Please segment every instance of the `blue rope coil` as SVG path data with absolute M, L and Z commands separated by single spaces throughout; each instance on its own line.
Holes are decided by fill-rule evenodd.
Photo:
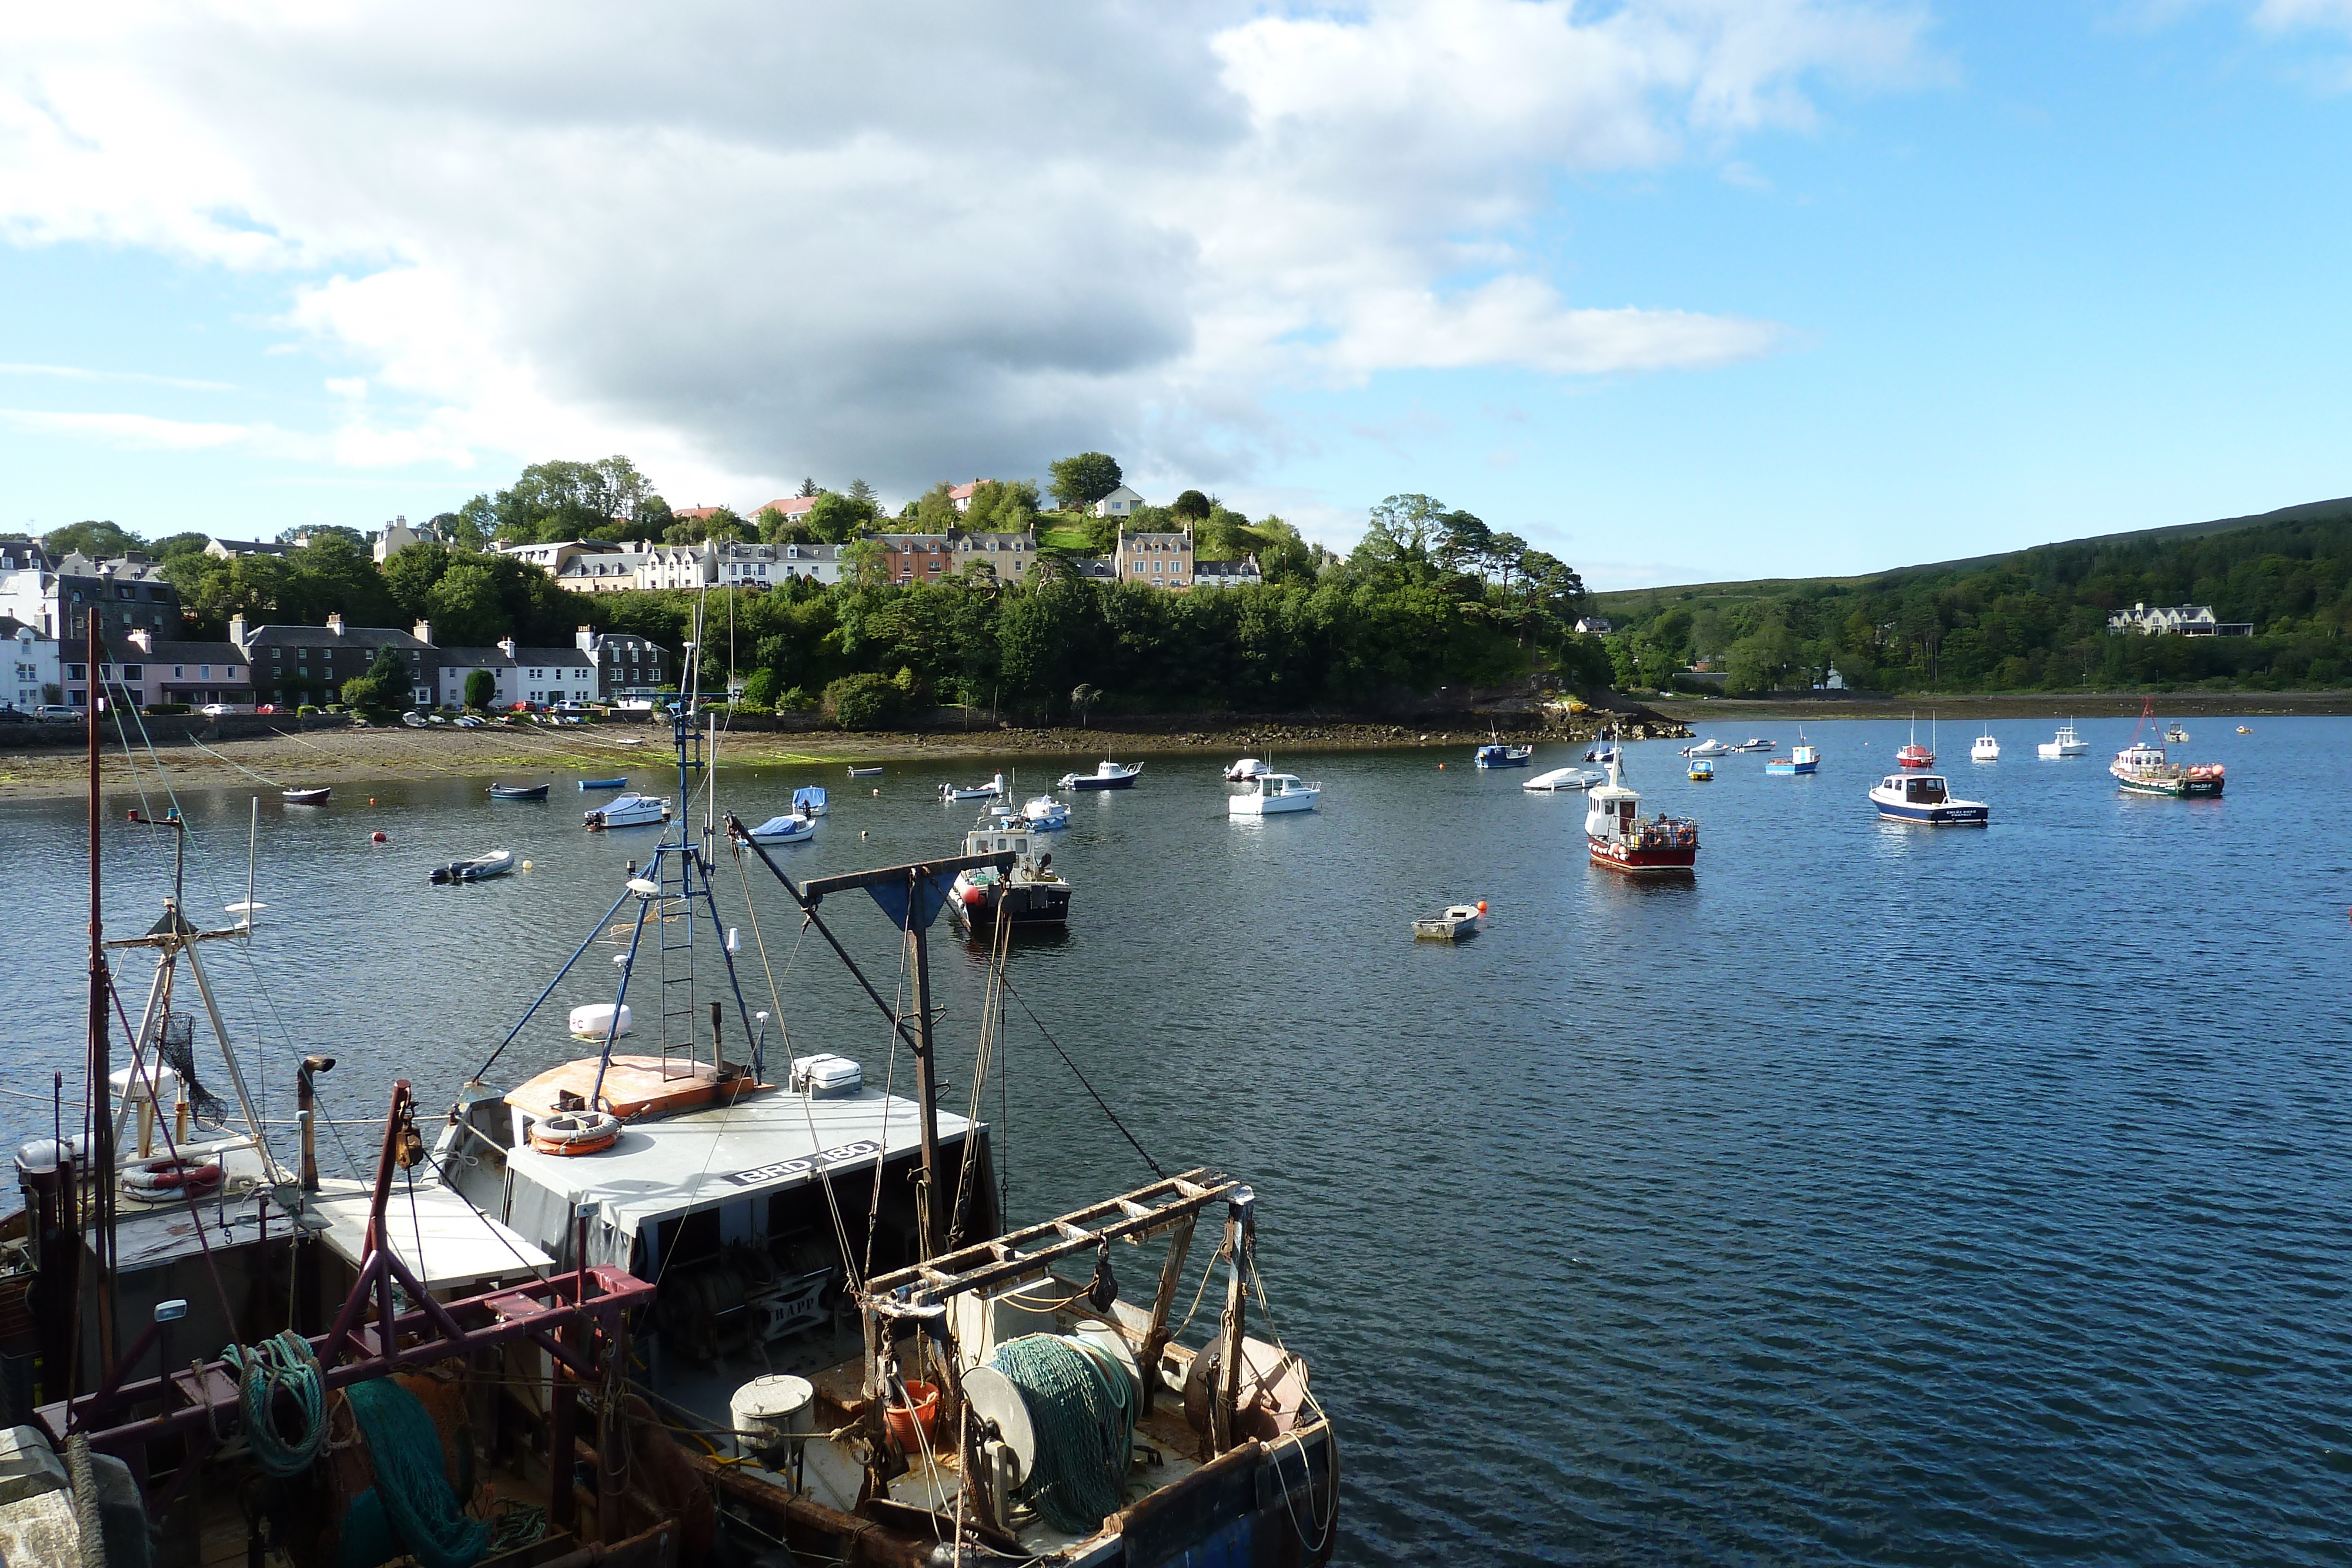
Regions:
M 1036 1453 L 1027 1473 L 1014 1491 L 1014 1500 L 1032 1508 L 1053 1528 L 1074 1536 L 1091 1534 L 1122 1508 L 1131 1464 L 1137 1415 L 1135 1391 L 1126 1370 L 1095 1346 L 1073 1337 L 1037 1334 L 1000 1344 L 990 1362 L 1018 1388 L 1036 1435 Z
M 268 1474 L 287 1479 L 307 1470 L 318 1456 L 326 1435 L 322 1371 L 308 1341 L 288 1330 L 253 1348 L 233 1343 L 223 1350 L 221 1361 L 237 1374 L 240 1412 L 247 1440 L 257 1462 Z M 282 1391 L 298 1406 L 299 1425 L 292 1434 L 280 1434 L 276 1418 L 277 1397 Z

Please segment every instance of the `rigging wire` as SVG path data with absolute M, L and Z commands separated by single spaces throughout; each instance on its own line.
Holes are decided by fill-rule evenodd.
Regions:
M 1169 1174 L 1150 1154 L 1094 1087 L 1060 1043 L 1011 983 L 1008 976 L 1002 980 L 1003 990 L 1021 1005 L 1024 1013 L 1104 1113 L 1118 1129 L 1157 1177 L 1164 1179 Z

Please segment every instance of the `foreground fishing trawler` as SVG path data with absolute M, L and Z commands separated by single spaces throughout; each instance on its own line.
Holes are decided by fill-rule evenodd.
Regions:
M 2184 764 L 2169 761 L 2164 746 L 2140 740 L 2140 734 L 2153 725 L 2153 698 L 2145 699 L 2143 713 L 2130 743 L 2117 752 L 2108 769 L 2123 789 L 2134 793 L 2180 798 L 2209 798 L 2222 795 L 2226 782 L 2226 771 L 2223 764 Z
M 940 1109 L 926 937 L 960 872 L 1009 857 L 972 854 L 793 884 L 736 821 L 705 817 L 616 880 L 612 908 L 438 1119 L 421 1110 L 406 1082 L 390 1087 L 371 1181 L 321 1178 L 311 1129 L 323 1055 L 301 1064 L 299 1155 L 282 1160 L 247 1090 L 199 958 L 207 942 L 253 939 L 253 900 L 235 927 L 199 931 L 173 900 L 154 930 L 118 946 L 153 948 L 158 965 L 121 1072 L 110 1066 L 112 977 L 93 952 L 89 1071 L 114 1087 L 87 1137 L 37 1141 L 16 1156 L 26 1207 L 0 1229 L 0 1333 L 20 1457 L 46 1480 L 0 1506 L 11 1564 L 204 1561 L 651 1565 L 811 1559 L 845 1563 L 1320 1564 L 1337 1542 L 1337 1446 L 1299 1359 L 1249 1307 L 1263 1299 L 1252 1189 L 1208 1168 L 1171 1174 L 1038 1224 L 1005 1228 L 981 1103 L 990 1059 L 975 1057 L 968 1114 Z M 747 1003 L 710 887 L 715 857 L 731 851 L 763 863 L 878 1008 L 913 1063 L 913 1099 L 869 1087 L 853 1061 L 793 1051 Z M 828 918 L 847 894 L 869 897 L 908 946 L 914 1005 L 901 1014 L 869 984 Z M 236 1105 L 208 1105 L 190 1014 L 200 1009 Z M 509 1050 L 549 1050 L 568 1035 L 571 1051 L 502 1090 L 489 1071 Z M 596 1002 L 551 1001 L 611 972 L 592 953 L 623 959 Z M 691 701 L 676 722 L 682 783 L 694 767 Z M 1220 1239 L 1203 1262 L 1193 1241 L 1203 1218 Z

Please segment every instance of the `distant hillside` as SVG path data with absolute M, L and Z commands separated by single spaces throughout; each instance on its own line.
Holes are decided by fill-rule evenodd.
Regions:
M 1809 684 L 1834 663 L 1850 684 L 1878 690 L 2053 690 L 2092 685 L 2311 686 L 2344 684 L 2352 672 L 2345 629 L 2352 621 L 2352 497 L 2249 516 L 2090 538 L 2000 554 L 1847 577 L 1708 583 L 1594 594 L 1592 605 L 1619 624 L 1611 644 L 1620 684 L 1665 685 L 1695 657 L 1721 657 L 1734 693 Z M 2217 639 L 2108 635 L 2106 613 L 2134 603 L 2210 602 L 2221 621 L 2252 623 L 2255 636 Z

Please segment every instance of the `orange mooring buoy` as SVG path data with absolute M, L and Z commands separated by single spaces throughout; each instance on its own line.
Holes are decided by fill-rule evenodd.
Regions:
M 376 803 L 376 799 L 373 797 L 369 797 L 369 804 L 373 807 Z

